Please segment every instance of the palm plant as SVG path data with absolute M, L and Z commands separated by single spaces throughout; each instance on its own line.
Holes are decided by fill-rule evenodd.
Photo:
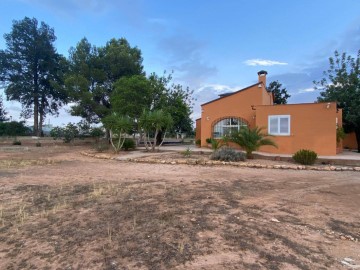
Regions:
M 268 137 L 270 136 L 262 132 L 262 128 L 256 127 L 255 127 L 251 129 L 246 127 L 242 127 L 238 132 L 231 134 L 230 140 L 235 143 L 239 145 L 241 148 L 245 150 L 247 158 L 252 158 L 252 152 L 256 151 L 257 150 L 262 146 L 268 145 L 273 146 L 277 148 L 277 146 L 275 142 L 269 138 Z

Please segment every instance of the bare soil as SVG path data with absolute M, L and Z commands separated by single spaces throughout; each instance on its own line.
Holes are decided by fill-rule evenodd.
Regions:
M 360 174 L 356 172 L 334 172 L 255 169 L 223 166 L 210 167 L 202 166 L 132 163 L 91 158 L 80 155 L 85 146 L 50 145 L 46 147 L 28 147 L 28 150 L 10 151 L 0 151 L 0 269 L 348 269 L 340 263 L 345 258 L 354 259 L 353 264 L 360 264 Z

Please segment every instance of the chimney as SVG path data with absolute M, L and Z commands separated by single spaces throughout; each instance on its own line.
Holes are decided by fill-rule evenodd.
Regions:
M 266 86 L 266 79 L 267 71 L 263 70 L 262 70 L 257 73 L 258 75 L 258 79 L 260 83 L 261 81 L 264 85 L 265 88 Z

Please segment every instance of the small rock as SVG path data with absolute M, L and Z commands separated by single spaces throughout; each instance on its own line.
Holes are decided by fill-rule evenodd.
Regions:
M 177 163 L 174 161 L 171 162 L 172 166 L 173 165 Z
M 275 218 L 271 218 L 272 223 L 273 222 L 280 223 L 280 221 L 279 220 Z
M 191 218 L 190 221 L 192 222 L 196 222 L 196 219 L 195 218 Z
M 354 167 L 353 170 L 356 171 L 360 171 L 360 167 Z

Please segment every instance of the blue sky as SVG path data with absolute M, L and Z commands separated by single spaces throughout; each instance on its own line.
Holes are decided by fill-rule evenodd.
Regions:
M 94 45 L 101 46 L 112 38 L 125 37 L 131 45 L 139 47 L 143 54 L 146 73 L 156 72 L 160 74 L 165 70 L 174 71 L 176 81 L 194 90 L 195 104 L 193 118 L 200 116 L 200 104 L 216 98 L 218 94 L 240 89 L 256 82 L 258 71 L 264 69 L 268 71 L 267 81 L 279 80 L 292 96 L 289 103 L 313 102 L 319 94 L 313 90 L 313 80 L 321 79 L 322 73 L 328 66 L 328 58 L 337 50 L 353 54 L 360 49 L 360 0 L 304 0 L 300 1 L 270 0 L 247 1 L 243 0 L 166 0 L 35 0 L 1 0 L 0 35 L 0 49 L 5 49 L 3 34 L 11 32 L 12 20 L 20 20 L 27 16 L 43 21 L 55 29 L 57 38 L 56 45 L 58 51 L 67 57 L 69 48 L 85 37 Z M 52 124 L 58 125 L 79 120 L 68 115 L 65 107 L 58 118 L 49 117 Z M 16 102 L 6 102 L 6 108 L 15 120 L 18 116 L 20 105 Z

